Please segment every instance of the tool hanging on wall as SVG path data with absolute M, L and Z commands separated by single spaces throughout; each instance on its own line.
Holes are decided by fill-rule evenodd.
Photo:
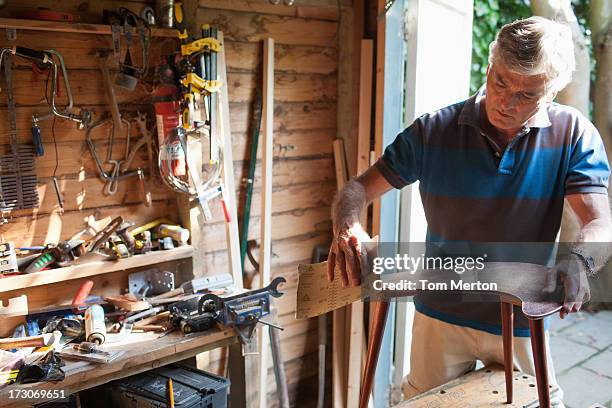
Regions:
M 55 50 L 36 51 L 21 47 L 15 47 L 15 55 L 31 59 L 38 65 L 42 64 L 47 66 L 51 70 L 51 87 L 50 98 L 45 95 L 52 111 L 46 114 L 32 114 L 32 135 L 37 151 L 37 156 L 43 156 L 44 150 L 41 141 L 41 133 L 38 124 L 39 121 L 55 117 L 75 121 L 79 130 L 85 129 L 91 121 L 92 115 L 90 111 L 81 109 L 78 115 L 72 112 L 74 103 L 67 72 L 63 58 L 60 53 Z M 68 104 L 64 107 L 60 109 L 56 106 L 55 99 L 59 92 L 60 87 L 58 81 L 58 65 L 61 72 L 68 100 Z
M 129 165 L 127 162 L 129 155 L 129 141 L 130 123 L 126 120 L 122 119 L 123 124 L 122 128 L 125 129 L 126 150 L 122 159 L 113 158 L 113 147 L 115 143 L 115 133 L 116 127 L 114 126 L 110 129 L 107 148 L 106 160 L 103 162 L 99 157 L 95 143 L 91 134 L 99 128 L 107 125 L 112 122 L 112 119 L 104 119 L 90 126 L 87 132 L 86 139 L 91 154 L 94 159 L 97 168 L 101 178 L 106 181 L 104 192 L 107 195 L 114 195 L 117 191 L 119 181 L 129 177 L 138 176 L 137 170 L 125 172 L 121 171 L 124 162 Z M 105 169 L 105 165 L 110 165 L 111 169 L 108 173 Z
M 258 144 L 262 118 L 262 100 L 261 89 L 257 87 L 256 94 L 254 103 L 252 120 L 251 124 L 252 128 L 251 150 L 250 153 L 248 175 L 244 182 L 246 185 L 246 193 L 243 219 L 240 238 L 241 252 L 241 263 L 243 270 L 243 275 L 245 270 L 245 260 L 247 253 L 247 246 L 250 217 L 252 194 L 256 168 Z M 258 265 L 255 270 L 259 270 Z
M 72 112 L 73 108 L 73 100 L 67 72 L 63 59 L 60 53 L 54 50 L 47 50 L 39 51 L 17 46 L 9 48 L 2 48 L 0 52 L 0 63 L 5 63 L 5 72 L 9 101 L 9 120 L 11 136 L 11 150 L 12 158 L 8 156 L 0 157 L 0 172 L 10 174 L 1 176 L 0 185 L 0 210 L 7 210 L 33 208 L 38 207 L 37 179 L 34 173 L 34 153 L 38 156 L 44 155 L 44 148 L 38 122 L 51 117 L 57 117 L 77 122 L 77 128 L 82 129 L 88 125 L 91 120 L 91 112 L 82 109 L 78 114 Z M 11 61 L 10 55 L 18 56 L 22 58 L 31 60 L 39 66 L 47 67 L 50 71 L 51 87 L 50 96 L 44 95 L 52 111 L 42 115 L 36 113 L 32 117 L 32 137 L 34 146 L 22 145 L 17 144 L 17 137 L 15 105 L 12 88 Z M 59 73 L 58 66 L 61 72 L 69 103 L 61 109 L 56 106 L 56 98 L 60 88 L 58 78 Z M 63 201 L 61 197 L 57 179 L 54 174 L 53 183 L 59 205 L 63 210 Z
M 150 168 L 152 168 L 152 147 L 149 133 L 146 127 L 146 114 L 138 113 L 135 120 L 143 136 L 130 150 L 131 138 L 131 123 L 126 119 L 122 118 L 116 99 L 107 64 L 107 53 L 100 51 L 99 56 L 101 60 L 100 66 L 102 74 L 108 103 L 111 114 L 111 118 L 102 119 L 88 128 L 86 138 L 89 149 L 101 178 L 106 181 L 104 193 L 111 196 L 117 192 L 119 181 L 130 177 L 137 177 L 142 198 L 146 206 L 150 206 L 152 202 L 150 193 L 146 189 L 144 173 L 141 168 L 130 170 L 131 165 L 139 149 L 146 145 Z M 107 126 L 112 121 L 112 125 L 107 142 L 106 157 L 104 161 L 100 158 L 92 134 L 99 128 Z M 122 158 L 113 157 L 113 152 L 116 134 L 125 136 L 125 150 Z M 110 171 L 105 169 L 110 165 Z
M 14 210 L 36 208 L 39 204 L 39 199 L 37 189 L 38 180 L 35 172 L 34 151 L 34 146 L 19 143 L 17 137 L 16 115 L 12 79 L 12 69 L 9 49 L 3 49 L 0 53 L 0 64 L 4 64 L 4 70 L 8 103 L 8 111 L 10 135 L 10 154 L 0 156 L 0 187 L 2 208 L 0 210 L 7 212 Z
M 146 75 L 148 68 L 148 59 L 151 35 L 151 31 L 146 20 L 124 7 L 120 7 L 117 12 L 107 10 L 103 10 L 103 19 L 106 24 L 110 24 L 113 43 L 114 56 L 120 71 L 115 78 L 115 85 L 134 91 L 139 79 Z M 131 51 L 133 40 L 134 30 L 136 30 L 139 38 L 141 54 L 141 64 L 136 66 L 132 60 Z M 126 47 L 126 51 L 124 59 L 121 58 L 121 31 L 125 37 Z

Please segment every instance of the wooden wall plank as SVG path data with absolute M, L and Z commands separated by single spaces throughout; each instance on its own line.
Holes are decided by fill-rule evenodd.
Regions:
M 321 208 L 304 209 L 281 213 L 273 214 L 272 219 L 272 233 L 276 240 L 306 233 L 312 230 L 313 226 L 317 231 L 328 231 L 330 227 L 329 215 L 330 211 L 329 207 L 319 207 Z M 216 223 L 214 224 L 206 224 L 203 228 L 203 234 L 207 249 L 214 251 L 225 249 L 225 244 L 223 240 L 224 232 L 224 223 Z M 249 231 L 248 239 L 256 239 L 259 235 L 257 232 L 260 226 L 260 221 L 259 217 L 252 216 L 250 222 L 253 226 Z
M 72 211 L 92 209 L 101 207 L 131 204 L 138 205 L 142 203 L 142 199 L 136 178 L 135 177 L 119 183 L 116 194 L 108 196 L 103 193 L 105 183 L 99 178 L 72 179 L 60 178 L 59 183 L 63 198 L 65 211 Z M 41 204 L 37 211 L 38 215 L 46 214 L 58 210 L 58 206 L 52 180 L 48 178 L 39 181 L 37 190 L 40 198 Z M 151 192 L 153 201 L 174 200 L 174 194 L 158 180 L 146 181 L 147 190 Z
M 335 105 L 334 101 L 326 102 L 276 102 L 275 107 L 275 118 L 274 129 L 276 134 L 282 138 L 285 132 L 304 131 L 308 133 L 318 130 L 334 131 L 336 127 L 335 118 Z M 250 107 L 248 103 L 230 103 L 230 112 L 232 119 L 232 129 L 233 137 L 238 137 L 248 141 L 250 124 Z M 42 114 L 46 112 L 45 107 L 36 107 L 21 107 L 16 109 L 17 124 L 20 140 L 26 143 L 31 142 L 30 130 L 32 113 Z M 84 130 L 78 130 L 75 123 L 67 120 L 57 119 L 55 123 L 55 134 L 57 142 L 70 141 L 85 141 L 86 134 Z M 154 114 L 150 104 L 133 104 L 122 109 L 122 114 L 128 119 L 134 117 L 137 111 L 149 113 L 149 129 L 153 129 L 153 120 Z M 51 130 L 53 120 L 39 121 L 43 143 L 52 143 L 52 134 Z M 6 107 L 0 107 L 0 142 L 9 140 L 5 136 L 8 132 L 8 123 L 6 119 L 7 111 Z M 95 118 L 102 118 L 106 113 L 108 108 L 104 105 L 82 105 L 78 107 L 92 111 Z M 104 128 L 91 133 L 94 140 L 107 138 L 107 134 Z M 137 137 L 141 136 L 136 127 L 132 135 Z M 156 130 L 152 131 L 156 136 Z
M 321 130 L 312 130 L 288 132 L 275 132 L 273 147 L 273 157 L 276 159 L 328 155 L 332 153 L 331 142 L 335 136 L 335 131 L 332 129 L 323 129 Z M 232 135 L 233 151 L 233 157 L 237 160 L 243 160 L 248 161 L 250 153 L 249 137 L 246 133 Z M 258 151 L 257 159 L 261 159 L 262 153 Z
M 332 75 L 328 76 L 312 75 L 279 74 L 275 76 L 275 101 L 284 102 L 334 101 L 336 97 L 336 78 Z M 256 87 L 260 77 L 254 73 L 241 73 L 233 72 L 228 74 L 228 81 L 230 85 L 229 92 L 230 102 L 250 102 L 253 98 Z
M 53 36 L 47 36 L 39 31 L 20 30 L 17 42 L 8 41 L 4 35 L 0 36 L 0 46 L 11 46 L 17 43 L 21 46 L 39 50 L 54 49 L 62 54 L 67 70 L 99 70 L 99 63 L 95 55 L 98 50 L 103 49 L 108 50 L 112 49 L 112 41 L 110 36 L 104 35 L 65 33 Z M 335 72 L 337 65 L 337 53 L 335 47 L 279 45 L 275 51 L 276 72 L 330 75 Z M 227 56 L 227 66 L 228 72 L 239 71 L 256 71 L 260 69 L 261 59 L 261 45 L 257 43 L 229 41 L 225 41 Z M 169 55 L 178 50 L 178 39 L 168 38 L 154 38 L 150 51 L 149 60 L 152 67 L 159 62 L 161 55 Z M 21 69 L 30 70 L 32 63 L 28 60 L 18 57 L 13 59 L 14 66 Z M 111 69 L 117 69 L 112 64 Z
M 47 33 L 43 31 L 25 30 L 18 30 L 17 39 L 13 41 L 6 40 L 5 29 L 0 29 L 0 47 L 17 45 L 38 50 L 54 49 L 61 54 L 67 69 L 82 69 L 99 70 L 99 62 L 96 55 L 99 50 L 113 50 L 112 39 L 110 35 L 73 33 Z M 153 37 L 149 52 L 149 60 L 152 65 L 157 63 L 162 55 L 170 54 L 178 50 L 179 38 Z M 16 56 L 13 60 L 14 67 L 31 69 L 32 61 Z M 140 44 L 137 37 L 132 46 L 132 57 L 137 64 L 141 64 L 140 51 L 134 52 Z M 125 54 L 125 42 L 122 38 L 121 45 L 121 52 Z M 109 68 L 113 70 L 118 70 L 114 63 Z
M 329 75 L 335 72 L 337 65 L 337 56 L 336 49 L 331 47 L 306 46 L 284 45 L 277 45 L 275 52 L 275 72 L 292 73 L 315 74 Z M 227 50 L 228 64 L 228 72 L 244 70 L 249 71 L 256 71 L 261 68 L 261 45 L 257 43 L 229 41 L 225 41 L 225 45 Z
M 305 45 L 310 45 L 326 47 L 332 47 L 336 45 L 336 29 L 337 25 L 335 22 L 311 19 L 293 18 L 289 17 L 248 13 L 233 11 L 198 8 L 198 22 L 217 25 L 224 33 L 226 40 L 249 42 L 255 42 L 267 37 L 273 37 L 278 44 Z
M 76 22 L 82 22 L 102 24 L 102 9 L 116 10 L 120 7 L 125 7 L 138 14 L 148 2 L 144 0 L 98 0 L 94 1 L 72 0 L 21 0 L 18 2 L 9 2 L 8 6 L 0 11 L 0 17 L 22 18 L 22 13 L 28 10 L 32 10 L 42 6 L 55 11 L 59 11 L 73 14 Z
M 275 78 L 275 101 L 288 102 L 334 101 L 336 97 L 336 77 L 332 75 L 325 76 L 317 75 L 278 74 Z M 76 106 L 87 105 L 106 105 L 101 72 L 91 70 L 71 70 L 69 74 L 71 86 Z M 19 70 L 14 70 L 14 93 L 17 106 L 44 106 L 45 78 L 40 75 L 34 76 L 31 71 Z M 248 102 L 252 100 L 258 79 L 257 73 L 228 73 L 229 91 L 230 102 Z M 140 81 L 135 90 L 131 92 L 115 86 L 118 105 L 138 104 L 149 97 L 147 88 Z M 66 104 L 65 96 L 58 98 L 57 104 Z M 1 106 L 6 106 L 6 98 L 0 101 Z
M 278 240 L 273 240 L 272 245 L 273 254 L 272 261 L 272 277 L 281 276 L 286 278 L 289 285 L 297 286 L 297 269 L 296 265 L 303 262 L 307 262 L 311 259 L 313 248 L 318 245 L 325 245 L 329 244 L 330 239 L 328 231 L 321 232 L 313 230 L 301 235 L 285 238 Z M 214 271 L 222 269 L 225 265 L 227 261 L 227 255 L 225 250 L 214 252 L 207 252 L 204 261 L 203 270 Z M 247 261 L 246 268 L 247 275 L 254 273 L 254 269 Z M 292 310 L 296 309 L 294 305 Z
M 295 103 L 282 102 L 276 101 L 275 106 L 275 131 L 282 130 L 302 130 L 325 129 L 336 129 L 336 105 L 334 101 L 299 102 Z M 229 105 L 232 116 L 233 132 L 246 133 L 250 127 L 250 115 L 251 109 L 248 103 L 233 103 Z
M 311 158 L 284 160 L 278 160 L 274 165 L 274 186 L 287 186 L 293 184 L 298 184 L 313 181 L 318 181 L 333 180 L 333 160 L 329 157 L 325 156 L 320 158 Z M 259 184 L 261 176 L 261 167 L 259 163 L 257 163 L 254 180 L 255 185 Z M 236 168 L 236 179 L 241 180 L 242 175 Z
M 302 5 L 302 2 L 296 5 L 289 6 L 282 4 L 272 4 L 267 0 L 251 0 L 247 1 L 241 0 L 199 0 L 199 6 L 203 8 L 221 9 L 222 10 L 249 12 L 261 14 L 268 14 L 292 17 L 307 17 L 317 19 L 334 21 L 338 21 L 338 14 L 337 5 L 323 2 L 316 2 L 322 4 L 312 5 Z

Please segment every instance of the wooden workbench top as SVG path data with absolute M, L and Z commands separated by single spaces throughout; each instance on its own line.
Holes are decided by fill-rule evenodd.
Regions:
M 63 368 L 67 376 L 60 382 L 45 382 L 22 385 L 12 385 L 0 390 L 0 407 L 22 407 L 32 403 L 39 403 L 45 401 L 40 399 L 35 400 L 9 399 L 11 390 L 66 390 L 66 395 L 97 386 L 117 379 L 126 377 L 192 357 L 199 353 L 238 342 L 235 332 L 231 330 L 214 330 L 186 336 L 179 332 L 171 333 L 163 337 L 146 334 L 132 334 L 130 343 L 114 346 L 107 344 L 103 349 L 110 351 L 123 350 L 124 354 L 107 364 L 98 364 L 82 361 L 78 361 L 64 358 L 66 364 Z
M 403 402 L 393 408 L 464 408 L 497 407 L 511 408 L 538 407 L 538 398 L 535 377 L 517 371 L 513 371 L 514 385 L 514 399 L 513 404 L 505 404 L 505 380 L 503 368 L 499 365 L 491 365 L 465 375 Z M 560 391 L 557 387 L 551 387 L 551 397 Z

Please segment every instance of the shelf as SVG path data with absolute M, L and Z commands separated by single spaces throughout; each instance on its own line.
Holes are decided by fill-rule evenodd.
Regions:
M 97 261 L 74 265 L 69 267 L 52 269 L 34 273 L 14 276 L 0 279 L 0 294 L 5 292 L 70 280 L 75 279 L 120 271 L 176 260 L 191 258 L 193 253 L 193 247 L 189 245 L 185 245 L 171 250 L 161 250 L 114 261 Z
M 73 23 L 65 22 L 20 19 L 4 18 L 0 18 L 0 28 L 10 28 L 22 30 L 48 31 L 57 32 L 111 35 L 111 26 L 102 24 Z M 169 37 L 178 38 L 176 29 L 160 28 L 152 28 L 151 33 L 152 37 Z

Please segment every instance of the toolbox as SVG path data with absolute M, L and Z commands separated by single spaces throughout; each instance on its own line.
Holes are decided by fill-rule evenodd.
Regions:
M 188 366 L 173 364 L 112 382 L 92 390 L 92 398 L 83 398 L 82 403 L 84 408 L 99 406 L 118 408 L 154 408 L 169 407 L 168 394 L 168 379 L 171 378 L 173 383 L 174 404 L 175 408 L 227 408 L 228 391 L 230 383 L 229 379 L 217 376 Z M 106 401 L 101 401 L 102 395 Z

